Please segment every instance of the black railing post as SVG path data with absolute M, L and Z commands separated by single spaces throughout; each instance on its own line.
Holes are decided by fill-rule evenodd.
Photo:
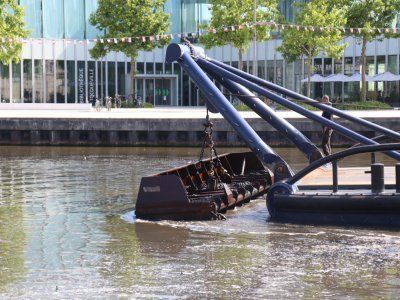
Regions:
M 333 191 L 334 193 L 338 192 L 338 167 L 337 160 L 333 160 L 332 163 L 332 169 L 333 185 Z
M 384 179 L 384 165 L 379 163 L 374 163 L 376 164 L 371 164 L 371 189 L 372 193 L 380 193 L 384 192 L 385 188 Z
M 396 193 L 400 193 L 400 163 L 396 163 L 395 167 L 396 175 Z

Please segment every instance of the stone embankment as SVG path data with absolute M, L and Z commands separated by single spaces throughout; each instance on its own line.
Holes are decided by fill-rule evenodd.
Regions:
M 57 105 L 29 109 L 25 106 L 11 107 L 0 104 L 0 145 L 69 145 L 94 146 L 198 146 L 202 144 L 203 139 L 206 108 L 161 107 L 159 108 L 113 109 L 109 112 L 104 110 L 96 112 L 88 105 L 73 105 L 57 108 Z M 265 142 L 271 146 L 292 146 L 292 143 L 265 121 L 252 112 L 241 112 L 241 114 Z M 225 119 L 219 114 L 210 114 L 213 125 L 213 135 L 215 143 L 219 146 L 244 146 L 245 144 Z M 288 121 L 318 146 L 321 140 L 321 127 L 317 122 L 307 119 L 296 113 L 283 111 L 277 113 Z M 396 131 L 400 131 L 400 110 L 388 110 L 386 111 L 354 111 L 349 113 Z M 380 135 L 374 131 L 335 117 L 335 121 L 368 137 Z M 354 142 L 334 132 L 332 143 L 337 146 L 348 146 L 354 144 Z

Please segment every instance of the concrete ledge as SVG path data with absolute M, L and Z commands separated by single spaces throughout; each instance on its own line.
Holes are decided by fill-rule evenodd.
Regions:
M 0 103 L 0 110 L 62 110 L 85 111 L 90 111 L 93 109 L 92 108 L 91 104 L 87 103 Z
M 104 110 L 97 112 L 87 105 L 77 104 L 65 104 L 71 107 L 87 107 L 89 111 L 63 110 L 4 110 L 0 104 L 0 145 L 66 145 L 111 146 L 121 145 L 126 146 L 197 146 L 202 144 L 204 135 L 204 121 L 206 112 L 204 108 L 185 108 L 161 107 L 149 109 L 145 108 Z M 287 139 L 267 122 L 257 116 L 254 112 L 247 111 L 239 113 L 269 146 L 293 146 L 292 142 Z M 210 118 L 214 125 L 214 140 L 218 146 L 245 146 L 244 142 L 227 121 L 219 114 L 211 114 Z M 321 125 L 296 113 L 287 111 L 277 111 L 278 115 L 285 119 L 318 146 L 321 142 Z M 387 110 L 385 111 L 353 111 L 349 113 L 354 116 L 358 116 L 395 131 L 400 131 L 400 115 L 398 110 Z M 334 118 L 336 122 L 367 137 L 381 135 L 375 131 L 339 118 Z M 351 146 L 355 142 L 335 132 L 332 137 L 332 144 L 336 146 Z M 63 104 L 48 104 L 52 109 L 58 106 Z M 27 107 L 27 103 L 18 107 Z M 35 104 L 45 107 L 47 104 Z

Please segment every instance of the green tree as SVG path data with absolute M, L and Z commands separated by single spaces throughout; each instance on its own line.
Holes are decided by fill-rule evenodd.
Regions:
M 0 36 L 4 38 L 4 42 L 1 42 L 0 53 L 0 60 L 3 64 L 7 64 L 11 61 L 15 62 L 19 62 L 21 57 L 22 45 L 20 39 L 26 38 L 30 32 L 25 29 L 24 15 L 24 11 L 22 7 L 18 5 L 15 0 L 2 0 L 0 3 Z
M 98 0 L 98 10 L 90 16 L 90 23 L 104 33 L 100 38 L 106 40 L 109 38 L 117 38 L 117 43 L 112 42 L 102 43 L 100 39 L 96 43 L 94 47 L 90 50 L 90 55 L 97 60 L 112 51 L 122 52 L 131 59 L 130 78 L 130 93 L 134 94 L 135 63 L 140 50 L 147 51 L 151 51 L 166 44 L 169 40 L 169 36 L 165 35 L 169 30 L 169 15 L 162 10 L 166 0 Z M 146 41 L 143 41 L 141 37 L 146 37 Z M 121 41 L 126 38 L 125 42 Z
M 199 43 L 203 44 L 207 49 L 218 46 L 230 45 L 238 49 L 239 65 L 239 69 L 243 69 L 243 64 L 242 55 L 249 47 L 251 42 L 254 38 L 254 20 L 258 23 L 269 22 L 273 22 L 278 15 L 277 0 L 261 0 L 256 1 L 252 0 L 209 0 L 211 13 L 211 19 L 209 24 L 203 24 L 202 28 L 208 28 L 208 31 L 214 31 L 199 37 Z M 270 26 L 256 26 L 255 36 L 257 41 L 262 41 L 270 38 Z M 254 3 L 256 3 L 256 9 L 254 9 Z M 248 27 L 244 24 L 250 24 Z M 254 10 L 256 11 L 255 17 Z
M 340 43 L 343 37 L 343 31 L 335 29 L 343 27 L 346 23 L 343 10 L 336 6 L 330 6 L 327 0 L 312 0 L 302 5 L 300 10 L 295 19 L 295 23 L 302 26 L 286 26 L 282 33 L 282 44 L 277 49 L 283 56 L 287 62 L 293 62 L 298 59 L 304 57 L 306 58 L 307 71 L 307 96 L 310 97 L 310 79 L 312 72 L 312 58 L 323 52 L 333 58 L 337 58 L 341 56 L 346 45 Z
M 335 0 L 346 8 L 347 26 L 353 28 L 353 32 L 348 31 L 347 33 L 352 36 L 355 36 L 358 42 L 361 46 L 361 77 L 362 79 L 361 100 L 366 100 L 366 82 L 365 78 L 366 72 L 366 51 L 367 43 L 372 41 L 375 39 L 380 40 L 386 37 L 396 36 L 393 32 L 389 33 L 385 32 L 384 28 L 390 28 L 397 16 L 400 10 L 400 0 L 360 0 L 356 1 L 352 0 Z

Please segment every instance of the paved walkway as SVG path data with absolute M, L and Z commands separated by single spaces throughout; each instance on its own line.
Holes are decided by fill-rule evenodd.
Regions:
M 356 185 L 371 184 L 371 174 L 369 173 L 371 169 L 370 167 L 355 167 L 347 168 L 339 167 L 338 172 L 338 184 L 343 186 L 350 185 Z M 299 181 L 298 185 L 303 186 L 328 186 L 332 185 L 332 170 L 330 169 L 318 168 L 303 178 Z M 389 184 L 394 185 L 396 181 L 395 167 L 387 167 L 387 165 L 384 169 L 384 178 L 385 184 Z
M 72 109 L 74 110 L 62 109 L 32 109 L 28 110 L 20 109 L 3 109 L 0 103 L 0 119 L 27 118 L 57 118 L 108 119 L 192 119 L 200 119 L 205 118 L 206 110 L 204 107 L 161 107 L 151 108 L 113 109 L 109 112 L 104 109 L 99 112 L 85 106 L 83 110 Z M 400 110 L 393 109 L 391 110 L 352 111 L 347 111 L 349 114 L 363 118 L 400 118 Z M 278 115 L 286 119 L 297 118 L 305 118 L 298 113 L 290 111 L 277 111 Z M 245 118 L 260 118 L 257 114 L 251 111 L 239 112 Z M 222 118 L 222 114 L 210 114 L 210 118 Z M 315 111 L 316 114 L 320 114 L 320 111 Z

